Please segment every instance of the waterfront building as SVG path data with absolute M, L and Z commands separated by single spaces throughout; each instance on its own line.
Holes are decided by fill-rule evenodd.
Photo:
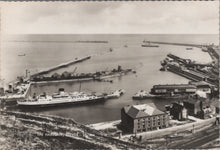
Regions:
M 196 91 L 196 86 L 188 84 L 173 84 L 167 85 L 168 84 L 164 85 L 154 85 L 152 89 L 151 88 L 151 93 L 157 95 L 164 95 L 171 94 L 169 95 L 176 94 L 194 94 Z
M 168 124 L 169 118 L 168 114 L 157 109 L 155 105 L 152 103 L 148 104 L 135 105 L 129 106 L 131 105 L 126 106 L 121 109 L 121 122 L 123 130 L 130 133 L 135 133 L 148 131 L 160 128 L 164 128 L 168 127 Z
M 181 121 L 187 119 L 188 117 L 188 112 L 186 108 L 184 107 L 183 103 L 179 103 L 175 102 L 171 104 L 170 110 L 170 114 L 173 118 L 174 119 Z

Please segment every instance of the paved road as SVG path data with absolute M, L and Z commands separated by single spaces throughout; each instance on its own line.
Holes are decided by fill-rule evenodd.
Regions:
M 183 141 L 172 144 L 170 144 L 169 148 L 175 149 L 179 148 L 177 149 L 185 149 L 198 148 L 204 144 L 216 139 L 219 138 L 219 130 L 218 126 L 214 126 L 216 127 L 212 127 L 204 131 L 202 131 L 198 133 L 197 133 L 193 136 L 190 138 L 190 137 Z

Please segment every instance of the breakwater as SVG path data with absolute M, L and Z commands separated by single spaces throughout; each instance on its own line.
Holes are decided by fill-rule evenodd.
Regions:
M 75 41 L 78 43 L 108 43 L 108 41 Z
M 189 59 L 184 59 L 179 57 L 172 54 L 169 54 L 166 56 L 178 62 L 183 64 L 188 67 L 195 67 L 193 66 L 198 67 L 212 67 L 212 64 L 210 63 L 205 64 L 197 63 L 196 63 Z
M 198 47 L 199 48 L 203 47 L 203 45 L 195 44 L 179 43 L 167 42 L 163 42 L 149 41 L 145 41 L 147 42 L 157 44 L 165 44 L 172 45 L 185 46 Z
M 68 67 L 70 65 L 77 63 L 82 62 L 91 58 L 91 56 L 86 56 L 88 57 L 79 58 L 72 61 L 71 61 L 64 63 L 58 65 L 47 69 L 39 72 L 35 74 L 31 75 L 31 77 L 33 77 L 39 75 L 46 74 L 52 71 L 54 71 L 61 68 Z

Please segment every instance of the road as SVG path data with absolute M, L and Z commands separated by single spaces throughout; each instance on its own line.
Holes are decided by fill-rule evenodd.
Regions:
M 183 141 L 172 143 L 167 147 L 170 149 L 193 149 L 198 148 L 206 143 L 207 143 L 218 138 L 219 138 L 219 127 L 217 126 L 212 127 L 214 126 L 210 127 L 212 128 L 208 128 L 208 129 L 197 133 L 192 136 L 187 138 L 187 136 Z

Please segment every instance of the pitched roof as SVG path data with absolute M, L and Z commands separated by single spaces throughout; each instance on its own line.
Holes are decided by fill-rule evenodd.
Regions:
M 123 108 L 126 114 L 127 113 L 130 117 L 135 118 L 139 118 L 149 116 L 163 114 L 165 113 L 157 109 L 153 103 L 149 103 L 151 104 L 143 104 L 139 105 L 127 106 Z

